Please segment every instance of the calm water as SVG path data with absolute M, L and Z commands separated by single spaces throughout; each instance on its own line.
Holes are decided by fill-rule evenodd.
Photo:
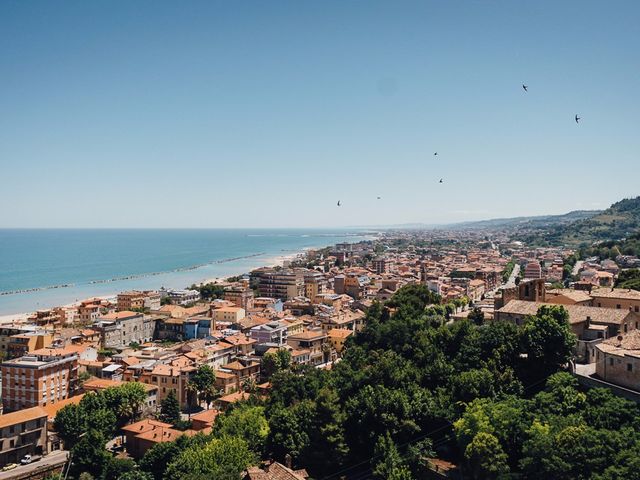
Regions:
M 272 261 L 277 256 L 295 253 L 307 248 L 326 246 L 338 242 L 357 241 L 363 238 L 362 234 L 341 230 L 192 229 L 188 230 L 150 229 L 141 230 L 119 229 L 76 230 L 0 229 L 0 315 L 23 312 L 68 303 L 94 295 L 110 295 L 130 288 L 181 288 L 208 278 L 239 274 Z M 32 289 L 38 290 L 19 293 L 8 293 Z

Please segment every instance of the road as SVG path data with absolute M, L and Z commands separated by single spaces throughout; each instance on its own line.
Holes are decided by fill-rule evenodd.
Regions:
M 66 462 L 68 451 L 56 451 L 44 457 L 40 460 L 31 464 L 22 466 L 21 465 L 14 469 L 6 472 L 0 472 L 0 480 L 8 480 L 43 468 L 43 467 L 60 465 L 60 469 L 65 462 Z
M 514 287 L 516 286 L 515 281 L 515 280 L 519 275 L 521 266 L 517 263 L 516 263 L 509 278 L 503 287 L 507 288 Z
M 584 262 L 582 261 L 577 261 L 574 266 L 572 272 L 572 276 L 574 276 L 578 275 L 579 272 L 582 267 Z

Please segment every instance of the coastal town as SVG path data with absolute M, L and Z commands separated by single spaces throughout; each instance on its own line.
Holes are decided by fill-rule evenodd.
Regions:
M 614 287 L 621 271 L 640 265 L 640 260 L 632 255 L 619 255 L 614 259 L 586 258 L 578 261 L 575 249 L 527 246 L 504 232 L 434 230 L 430 231 L 387 231 L 370 240 L 307 251 L 276 266 L 258 268 L 244 275 L 176 290 L 124 291 L 111 298 L 90 298 L 73 305 L 42 310 L 0 325 L 2 412 L 0 419 L 0 478 L 47 478 L 79 471 L 72 455 L 83 441 L 73 437 L 65 415 L 106 392 L 125 392 L 131 384 L 140 388 L 125 410 L 116 412 L 117 421 L 99 452 L 127 465 L 142 461 L 158 445 L 213 433 L 226 415 L 244 405 L 264 405 L 272 394 L 272 380 L 279 370 L 287 369 L 298 374 L 335 369 L 372 317 L 371 311 L 384 305 L 391 314 L 398 309 L 393 298 L 410 288 L 420 288 L 437 299 L 444 325 L 509 323 L 520 327 L 544 307 L 562 306 L 576 341 L 568 368 L 575 380 L 584 387 L 602 387 L 631 402 L 640 402 L 640 291 Z M 246 479 L 311 479 L 310 465 L 302 464 L 293 447 L 280 446 L 281 456 L 272 451 L 242 471 Z M 423 467 L 435 478 L 456 478 L 457 465 L 440 457 L 435 451 Z

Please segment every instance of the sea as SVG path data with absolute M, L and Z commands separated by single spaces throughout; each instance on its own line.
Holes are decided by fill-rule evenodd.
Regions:
M 371 233 L 357 230 L 323 229 L 0 229 L 0 316 L 33 311 L 71 303 L 95 296 L 110 296 L 125 290 L 135 289 L 184 288 L 211 278 L 232 276 L 247 273 L 254 268 L 275 263 L 282 257 L 343 242 L 356 242 L 371 237 Z

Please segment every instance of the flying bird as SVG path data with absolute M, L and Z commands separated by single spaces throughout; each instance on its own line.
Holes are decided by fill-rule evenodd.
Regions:
M 337 203 L 337 206 L 340 207 L 341 206 L 341 202 L 340 199 Z
M 379 196 L 376 198 L 379 200 L 382 198 Z
M 441 183 L 443 183 L 443 179 L 441 178 L 439 181 L 439 183 L 443 184 Z
M 575 122 L 578 124 L 581 119 L 581 117 L 579 117 L 576 113 L 575 118 Z
M 434 152 L 434 156 L 437 156 L 438 154 L 438 152 Z
M 524 84 L 522 84 L 522 87 L 526 93 L 528 90 L 528 86 Z

